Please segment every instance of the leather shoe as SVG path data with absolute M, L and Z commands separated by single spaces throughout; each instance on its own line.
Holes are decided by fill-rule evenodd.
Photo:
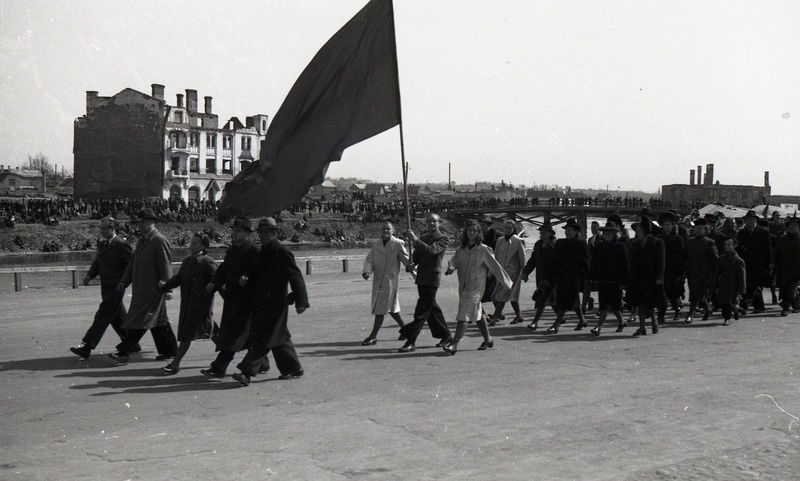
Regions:
M 372 337 L 368 337 L 360 344 L 363 346 L 371 346 L 376 344 L 377 343 L 377 339 Z
M 270 369 L 270 366 L 267 364 L 262 363 L 261 367 L 259 369 L 258 374 L 263 374 L 267 373 Z
M 690 316 L 686 318 L 684 322 L 686 324 L 692 324 L 693 321 L 691 316 Z
M 600 328 L 598 327 L 596 327 L 590 330 L 591 334 L 592 334 L 595 336 L 599 336 L 600 334 Z
M 538 328 L 538 324 L 534 322 L 533 322 L 526 327 L 532 331 L 536 331 Z
M 142 351 L 141 345 L 137 344 L 137 345 L 133 347 L 130 351 L 130 354 L 134 354 L 139 353 Z
M 125 354 L 119 353 L 109 353 L 107 356 L 116 362 L 117 365 L 125 365 L 127 364 L 129 360 L 129 356 Z
M 443 350 L 449 354 L 451 355 L 455 355 L 457 351 L 457 344 L 450 344 L 443 346 Z
M 205 376 L 214 379 L 220 379 L 224 378 L 225 374 L 225 373 L 217 370 L 213 368 L 208 368 L 210 369 L 204 369 L 199 372 Z
M 634 333 L 633 334 L 634 337 L 640 336 L 644 336 L 647 334 L 646 329 L 642 328 L 640 328 Z
M 437 347 L 443 347 L 451 343 L 452 341 L 452 337 L 448 337 L 444 339 L 443 339 L 438 343 L 434 346 Z
M 169 364 L 161 368 L 162 372 L 167 375 L 173 375 L 178 373 L 180 369 L 176 367 L 171 364 Z
M 620 333 L 618 332 L 623 332 L 624 328 L 627 325 L 625 324 L 619 324 L 615 332 Z
M 476 349 L 482 351 L 489 348 L 493 348 L 494 344 L 493 339 L 491 340 L 482 342 L 478 349 Z
M 277 379 L 284 380 L 288 380 L 295 379 L 303 377 L 304 373 L 303 369 L 299 369 L 299 370 L 292 373 L 284 374 L 280 375 Z
M 574 327 L 574 331 L 579 331 L 583 329 L 584 327 L 588 327 L 588 324 L 586 323 L 579 323 L 575 329 Z
M 174 359 L 175 355 L 175 353 L 168 353 L 166 354 L 161 354 L 157 355 L 155 359 L 158 360 L 163 360 Z
M 415 352 L 415 344 L 407 341 L 402 347 L 398 349 L 398 352 L 403 353 Z
M 88 347 L 88 345 L 83 345 L 79 347 L 71 347 L 70 350 L 73 353 L 84 359 L 89 358 L 91 353 L 91 348 Z
M 548 333 L 557 334 L 559 330 L 559 326 L 555 324 L 554 325 L 547 329 L 547 331 Z
M 521 317 L 516 317 L 509 323 L 512 324 L 518 324 L 524 322 L 524 319 Z
M 232 378 L 239 382 L 241 386 L 248 386 L 250 383 L 250 377 L 248 374 L 244 373 L 236 373 L 232 375 Z

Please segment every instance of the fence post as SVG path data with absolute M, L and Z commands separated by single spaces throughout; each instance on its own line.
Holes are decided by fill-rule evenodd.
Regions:
M 312 268 L 311 261 L 310 259 L 306 261 L 306 275 L 311 275 L 312 273 Z
M 20 292 L 22 289 L 22 282 L 21 273 L 14 272 L 14 278 L 15 292 Z
M 343 272 L 346 273 L 348 272 L 348 261 L 347 259 L 343 259 L 342 261 L 343 267 Z
M 78 273 L 77 269 L 72 271 L 71 270 L 72 278 L 72 287 L 73 289 L 77 289 L 79 285 L 78 278 Z

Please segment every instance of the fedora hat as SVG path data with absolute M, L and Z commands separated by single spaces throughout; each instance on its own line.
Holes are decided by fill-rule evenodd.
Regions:
M 664 221 L 669 221 L 673 223 L 673 224 L 677 224 L 678 223 L 678 219 L 676 215 L 671 212 L 667 212 L 662 214 L 658 217 L 658 222 L 663 225 Z
M 555 234 L 555 232 L 550 222 L 545 222 L 536 230 L 541 231 L 547 231 L 552 233 Z
M 611 221 L 607 221 L 606 225 L 604 226 L 599 227 L 599 230 L 604 231 L 612 231 L 619 232 L 620 228 L 617 226 L 615 222 Z
M 252 223 L 249 218 L 243 217 L 236 217 L 231 227 L 233 229 L 240 228 L 248 232 L 252 232 Z
M 157 221 L 159 220 L 152 208 L 144 208 L 138 213 L 137 218 L 139 220 L 150 220 Z
M 564 226 L 562 227 L 563 229 L 572 228 L 576 230 L 580 230 L 581 227 L 579 223 L 578 225 L 577 219 L 573 218 L 569 218 L 566 222 Z
M 788 227 L 791 223 L 795 223 L 799 225 L 800 225 L 800 218 L 798 218 L 795 214 L 794 216 L 788 217 L 787 217 L 785 221 L 785 225 Z
M 481 218 L 481 221 L 487 223 L 493 223 L 493 221 L 491 217 L 487 214 L 483 214 Z
M 278 230 L 277 224 L 274 218 L 270 217 L 265 217 L 259 220 L 257 231 L 261 231 Z
M 615 223 L 618 227 L 622 228 L 624 225 L 620 216 L 616 213 L 612 213 L 607 216 L 607 221 L 610 221 Z
M 754 210 L 748 210 L 744 217 L 745 219 L 749 217 L 753 218 L 758 219 L 758 215 L 756 214 Z

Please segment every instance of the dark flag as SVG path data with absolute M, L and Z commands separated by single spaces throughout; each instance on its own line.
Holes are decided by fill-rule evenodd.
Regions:
M 329 163 L 340 159 L 346 148 L 398 125 L 400 121 L 399 91 L 392 0 L 372 0 L 323 46 L 298 78 L 271 123 L 261 150 L 260 158 L 239 173 L 226 185 L 218 217 L 221 223 L 231 216 L 253 217 L 274 214 L 300 201 L 312 186 L 322 183 Z

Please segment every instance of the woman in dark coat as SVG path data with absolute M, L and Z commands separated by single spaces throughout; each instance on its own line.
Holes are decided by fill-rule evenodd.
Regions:
M 214 294 L 207 292 L 206 285 L 212 281 L 216 268 L 215 261 L 206 254 L 210 242 L 208 237 L 202 232 L 198 232 L 191 237 L 190 246 L 191 255 L 182 262 L 179 272 L 174 276 L 165 282 L 160 282 L 162 290 L 169 290 L 181 286 L 181 301 L 177 339 L 179 343 L 178 351 L 171 363 L 161 369 L 167 375 L 176 374 L 180 368 L 180 362 L 188 350 L 193 340 L 210 338 L 213 331 L 212 311 L 213 307 Z
M 652 317 L 652 334 L 659 332 L 657 322 L 652 311 L 664 301 L 664 275 L 665 253 L 664 244 L 662 240 L 651 235 L 651 224 L 648 219 L 644 218 L 636 225 L 637 239 L 632 243 L 630 253 L 630 273 L 627 285 L 628 304 L 637 307 L 641 327 L 632 335 L 637 336 L 646 335 L 646 318 Z
M 545 289 L 541 287 L 542 283 L 548 278 L 548 274 L 552 264 L 552 259 L 555 248 L 555 232 L 549 222 L 546 222 L 538 229 L 540 233 L 540 238 L 534 245 L 532 253 L 530 258 L 523 269 L 521 279 L 526 283 L 529 279 L 529 275 L 535 270 L 537 288 L 533 296 L 535 303 L 535 315 L 533 321 L 526 327 L 533 331 L 538 330 L 538 323 L 545 310 L 546 306 L 555 306 L 555 288 Z
M 577 238 L 580 227 L 575 219 L 569 219 L 564 227 L 566 238 L 557 240 L 554 253 L 552 268 L 549 273 L 549 279 L 543 282 L 542 288 L 546 290 L 550 286 L 556 286 L 556 321 L 547 331 L 554 334 L 558 333 L 559 327 L 564 321 L 564 317 L 567 310 L 574 310 L 578 318 L 578 326 L 573 330 L 580 330 L 587 326 L 584 316 L 581 309 L 579 296 L 583 289 L 589 270 L 587 245 L 585 240 Z

